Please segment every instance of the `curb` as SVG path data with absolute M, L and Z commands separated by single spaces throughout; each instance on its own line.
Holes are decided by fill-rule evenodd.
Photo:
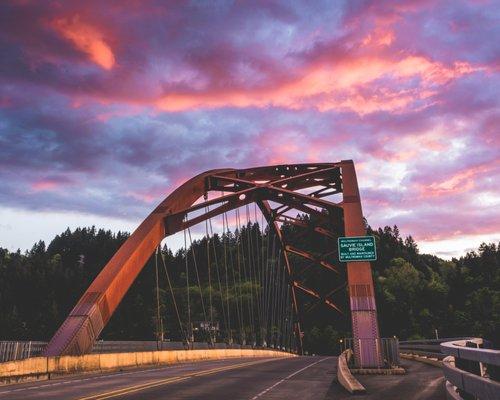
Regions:
M 340 354 L 338 358 L 337 371 L 337 377 L 338 381 L 346 390 L 352 394 L 366 393 L 366 390 L 361 384 L 351 373 L 349 369 L 347 364 L 348 360 L 352 355 L 352 351 L 349 349 Z

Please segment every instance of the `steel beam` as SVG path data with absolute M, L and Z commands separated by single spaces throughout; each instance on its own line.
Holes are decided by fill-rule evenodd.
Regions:
M 88 353 L 127 291 L 147 261 L 164 238 L 209 218 L 253 202 L 257 203 L 267 221 L 281 243 L 290 292 L 298 350 L 302 352 L 301 312 L 296 290 L 300 291 L 339 311 L 338 307 L 327 297 L 297 281 L 287 252 L 293 252 L 329 270 L 337 270 L 333 265 L 305 250 L 299 250 L 285 243 L 280 224 L 287 223 L 284 213 L 294 209 L 314 216 L 330 229 L 335 228 L 332 223 L 343 215 L 346 236 L 365 235 L 356 177 L 352 161 L 337 163 L 282 165 L 243 169 L 222 169 L 205 172 L 189 180 L 171 193 L 141 224 L 106 265 L 84 294 L 48 344 L 44 355 L 53 356 Z M 374 338 L 378 336 L 370 263 L 347 263 L 354 337 L 359 338 L 365 335 Z M 339 204 L 328 201 L 322 197 L 343 191 L 343 202 Z M 337 232 L 315 225 L 314 230 L 325 237 L 334 238 Z M 210 191 L 220 191 L 222 195 L 212 200 L 198 201 Z M 282 205 L 273 210 L 267 201 L 274 201 Z M 304 227 L 297 219 L 290 218 L 289 222 Z M 189 215 L 202 210 L 201 214 L 189 219 Z M 308 189 L 313 192 L 307 195 L 302 192 Z
M 350 301 L 353 334 L 355 346 L 355 359 L 358 366 L 365 367 L 377 367 L 382 366 L 382 358 L 379 345 L 380 341 L 372 275 L 370 262 L 347 262 L 348 286 Z M 366 236 L 366 228 L 364 223 L 357 179 L 354 164 L 350 160 L 341 162 L 343 193 L 343 201 L 345 236 Z

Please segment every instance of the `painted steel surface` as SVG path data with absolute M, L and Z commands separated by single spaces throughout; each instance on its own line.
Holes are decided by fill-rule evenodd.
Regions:
M 338 306 L 329 298 L 337 289 L 325 294 L 305 286 L 295 275 L 288 255 L 292 253 L 309 260 L 314 264 L 334 272 L 339 268 L 312 254 L 305 249 L 298 249 L 285 243 L 280 227 L 285 222 L 300 225 L 300 221 L 285 214 L 290 209 L 313 215 L 328 226 L 333 226 L 333 221 L 343 221 L 344 236 L 364 236 L 366 231 L 363 219 L 354 164 L 350 159 L 335 163 L 282 165 L 243 169 L 221 169 L 205 172 L 189 180 L 174 191 L 147 217 L 116 253 L 95 279 L 50 341 L 45 352 L 45 356 L 75 355 L 88 353 L 109 319 L 147 261 L 164 238 L 228 211 L 252 203 L 257 204 L 281 243 L 289 284 L 294 318 L 295 336 L 298 343 L 298 352 L 302 351 L 301 313 L 297 298 L 299 292 L 338 311 Z M 350 298 L 354 338 L 375 339 L 379 337 L 370 262 L 347 262 L 348 285 Z M 366 349 L 355 349 L 355 357 L 362 361 L 360 365 L 369 367 L 381 364 L 380 350 L 373 346 Z M 337 204 L 322 198 L 341 192 L 344 200 Z M 327 237 L 333 237 L 333 233 L 324 226 L 313 229 L 318 233 Z M 199 202 L 208 192 L 225 193 L 221 197 Z M 315 190 L 308 194 L 304 194 L 304 189 Z M 269 203 L 281 205 L 273 209 Z M 205 212 L 199 216 L 200 210 Z

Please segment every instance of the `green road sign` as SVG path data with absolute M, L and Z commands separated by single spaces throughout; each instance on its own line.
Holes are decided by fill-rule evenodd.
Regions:
M 375 238 L 372 236 L 362 236 L 358 237 L 338 237 L 339 260 L 340 262 L 363 261 L 375 261 L 377 258 L 376 253 Z

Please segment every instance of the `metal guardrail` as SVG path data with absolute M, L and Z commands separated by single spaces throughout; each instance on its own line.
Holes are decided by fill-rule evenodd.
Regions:
M 465 340 L 472 339 L 469 337 L 457 337 L 455 338 L 429 339 L 415 340 L 404 341 L 400 341 L 399 344 L 400 353 L 404 353 L 427 357 L 435 358 L 441 360 L 447 356 L 442 353 L 440 347 L 441 343 L 450 341 Z
M 254 346 L 248 345 L 217 343 L 210 344 L 206 342 L 191 342 L 188 347 L 184 342 L 162 341 L 96 341 L 93 347 L 92 353 L 117 353 L 164 350 L 211 349 L 229 349 L 246 348 L 244 349 L 259 348 Z M 40 341 L 0 341 L 0 362 L 14 361 L 32 357 L 41 356 L 48 342 Z M 278 349 L 276 350 L 293 351 L 290 349 Z
M 389 367 L 400 366 L 399 347 L 399 342 L 397 338 L 364 339 L 360 339 L 346 338 L 341 341 L 341 352 L 342 352 L 348 349 L 352 350 L 354 354 L 363 354 L 363 347 L 376 345 L 375 346 L 382 362 L 383 366 Z M 351 360 L 352 366 L 359 367 L 360 361 L 356 357 L 352 357 Z M 373 364 L 381 364 L 374 360 L 373 360 Z
M 252 345 L 247 345 L 220 343 L 216 343 L 210 344 L 206 342 L 191 342 L 188 346 L 185 342 L 163 341 L 96 341 L 92 349 L 92 353 L 113 353 L 128 352 L 145 351 L 168 350 L 206 349 L 215 348 L 213 349 L 240 348 L 252 348 Z
M 446 356 L 443 361 L 443 371 L 447 381 L 446 386 L 448 397 L 452 399 L 468 399 L 495 400 L 500 399 L 500 385 L 499 378 L 500 356 L 500 350 L 481 348 L 485 344 L 482 339 L 476 339 L 448 341 L 440 344 L 440 349 Z
M 13 361 L 40 355 L 43 351 L 47 343 L 42 341 L 0 341 L 0 362 Z

